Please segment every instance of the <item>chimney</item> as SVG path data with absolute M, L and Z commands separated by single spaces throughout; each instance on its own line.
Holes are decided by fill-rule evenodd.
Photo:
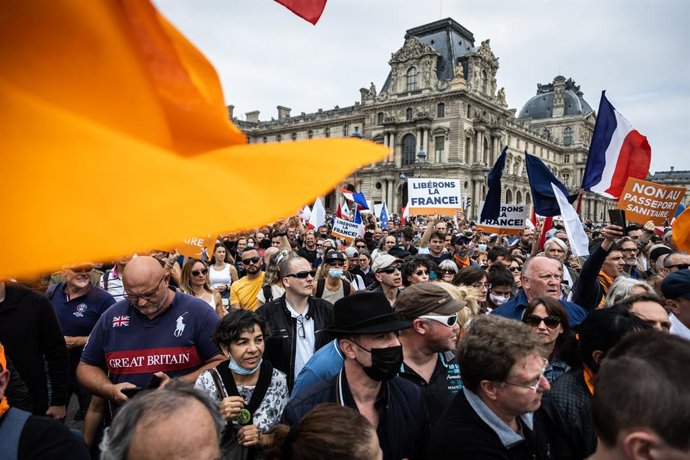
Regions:
M 673 172 L 674 170 L 674 166 L 670 166 L 670 171 Z
M 565 77 L 559 75 L 554 79 L 553 84 L 553 90 L 554 94 L 553 98 L 552 117 L 559 118 L 564 116 L 565 108 L 564 100 L 565 86 L 566 81 Z
M 259 123 L 259 117 L 260 111 L 256 110 L 257 111 L 253 111 L 245 113 L 247 123 L 248 122 Z
M 280 106 L 277 106 L 278 114 L 278 119 L 281 120 L 286 119 L 290 117 L 291 108 L 286 107 L 282 106 L 278 105 Z
M 231 105 L 227 106 L 227 107 L 229 119 L 231 119 L 231 121 L 234 117 L 234 110 L 235 106 L 234 105 Z

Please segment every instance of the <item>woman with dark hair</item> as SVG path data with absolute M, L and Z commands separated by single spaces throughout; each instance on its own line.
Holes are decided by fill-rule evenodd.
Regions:
M 219 317 L 223 317 L 226 312 L 223 306 L 221 295 L 210 287 L 208 275 L 208 265 L 201 260 L 190 258 L 185 263 L 182 270 L 179 288 L 185 293 L 202 300 L 215 310 Z
M 376 431 L 366 418 L 352 408 L 332 403 L 325 403 L 317 406 L 303 417 L 298 425 L 292 429 L 286 425 L 279 425 L 275 428 L 272 443 L 263 453 L 266 460 L 284 460 L 288 459 L 315 460 L 329 459 L 334 460 L 379 460 L 383 458 Z
M 576 343 L 572 348 L 574 352 L 571 356 L 566 352 L 569 344 L 565 344 L 561 357 L 572 367 L 554 382 L 549 393 L 543 398 L 538 414 L 543 419 L 548 431 L 547 435 L 552 441 L 552 451 L 555 458 L 581 459 L 589 457 L 595 453 L 597 440 L 591 417 L 591 399 L 594 392 L 594 381 L 602 361 L 607 352 L 629 333 L 650 328 L 646 322 L 628 311 L 626 307 L 616 306 L 606 309 L 593 311 L 575 328 L 576 336 L 571 340 Z
M 255 313 L 247 310 L 233 310 L 220 321 L 213 336 L 214 341 L 229 359 L 218 364 L 215 368 L 202 372 L 197 379 L 195 387 L 209 394 L 227 422 L 222 441 L 222 447 L 233 451 L 245 448 L 249 450 L 247 458 L 254 458 L 259 448 L 271 442 L 266 434 L 279 420 L 289 396 L 285 374 L 272 367 L 263 357 L 265 346 L 264 338 L 268 332 L 266 324 L 262 318 Z
M 465 286 L 474 288 L 477 292 L 477 297 L 480 307 L 480 313 L 485 313 L 488 311 L 486 302 L 489 285 L 487 273 L 485 270 L 478 267 L 471 266 L 463 268 L 453 279 L 451 283 L 457 286 Z
M 530 326 L 533 333 L 538 335 L 543 345 L 542 356 L 549 361 L 544 374 L 547 380 L 552 383 L 569 369 L 568 365 L 559 357 L 564 343 L 572 334 L 567 313 L 558 300 L 552 297 L 544 296 L 533 299 L 527 306 L 523 316 L 523 322 Z
M 227 309 L 229 306 L 229 297 L 231 284 L 238 279 L 238 273 L 231 255 L 223 244 L 217 243 L 210 260 L 208 278 L 211 288 L 219 292 L 221 296 L 223 305 Z
M 431 263 L 426 257 L 420 256 L 410 256 L 405 259 L 401 271 L 403 283 L 405 287 L 415 284 L 429 282 L 429 277 L 431 270 Z

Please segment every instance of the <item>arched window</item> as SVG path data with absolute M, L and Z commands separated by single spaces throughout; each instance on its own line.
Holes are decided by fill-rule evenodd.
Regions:
M 525 204 L 530 204 L 532 203 L 531 196 L 529 192 L 526 192 L 525 197 Z
M 439 103 L 437 106 L 437 116 L 438 118 L 442 118 L 445 117 L 445 103 Z
M 465 141 L 465 154 L 464 163 L 468 164 L 470 163 L 471 147 L 471 138 L 466 136 Z
M 379 112 L 377 115 L 377 123 L 380 125 L 382 125 L 384 121 L 384 114 L 383 112 Z
M 568 146 L 572 144 L 573 129 L 570 127 L 566 127 L 563 132 L 563 142 L 565 146 Z
M 292 131 L 291 136 L 292 141 L 296 141 L 297 137 L 297 133 Z
M 551 133 L 549 129 L 545 128 L 543 131 L 543 136 L 548 139 L 552 138 L 551 137 Z
M 406 77 L 406 88 L 408 92 L 413 91 L 417 89 L 417 84 L 416 80 L 417 76 L 417 70 L 415 67 L 411 67 L 407 70 Z
M 330 127 L 329 129 L 328 127 L 324 129 L 324 135 L 326 138 L 330 138 Z
M 483 151 L 482 164 L 487 165 L 488 165 L 489 159 L 489 152 L 490 150 L 489 141 L 485 136 L 484 138 L 483 147 Z
M 516 204 L 522 204 L 522 193 L 519 191 L 517 191 L 516 196 Z
M 408 121 L 412 121 L 413 117 L 413 109 L 411 108 L 407 108 L 405 114 L 406 112 L 406 120 Z
M 486 71 L 482 71 L 481 74 L 481 89 L 484 94 L 488 94 L 488 77 Z
M 309 130 L 308 133 L 308 139 L 312 139 L 313 137 L 313 130 Z
M 416 147 L 416 137 L 412 134 L 406 134 L 402 140 L 402 165 L 412 165 L 415 163 L 416 153 L 415 151 Z
M 509 189 L 507 189 L 506 192 L 506 204 L 512 204 L 513 197 L 512 196 L 512 191 Z

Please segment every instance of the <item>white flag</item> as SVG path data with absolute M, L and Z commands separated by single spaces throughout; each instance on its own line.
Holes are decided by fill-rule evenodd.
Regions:
M 563 221 L 570 243 L 571 250 L 574 255 L 579 257 L 589 255 L 588 244 L 588 239 L 581 221 L 576 211 L 568 201 L 566 197 L 558 187 L 552 183 L 551 185 L 558 203 Z
M 320 198 L 317 198 L 314 203 L 312 207 L 311 214 L 309 218 L 308 223 L 310 227 L 316 229 L 321 226 L 325 224 L 326 219 L 326 214 L 325 209 L 322 203 Z

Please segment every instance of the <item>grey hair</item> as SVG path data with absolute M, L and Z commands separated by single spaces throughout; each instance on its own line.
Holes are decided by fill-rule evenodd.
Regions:
M 646 293 L 655 294 L 653 287 L 647 282 L 630 278 L 625 276 L 619 276 L 610 287 L 606 296 L 605 305 L 606 307 L 610 307 L 633 295 L 632 290 L 636 287 L 640 287 L 644 289 Z
M 175 381 L 170 383 L 163 389 L 148 391 L 139 394 L 124 405 L 113 420 L 112 424 L 105 430 L 103 438 L 99 446 L 101 451 L 101 460 L 126 460 L 137 426 L 141 424 L 150 424 L 170 415 L 182 408 L 192 400 L 196 400 L 204 405 L 214 420 L 219 445 L 225 422 L 215 405 L 206 395 L 189 385 L 181 384 Z

